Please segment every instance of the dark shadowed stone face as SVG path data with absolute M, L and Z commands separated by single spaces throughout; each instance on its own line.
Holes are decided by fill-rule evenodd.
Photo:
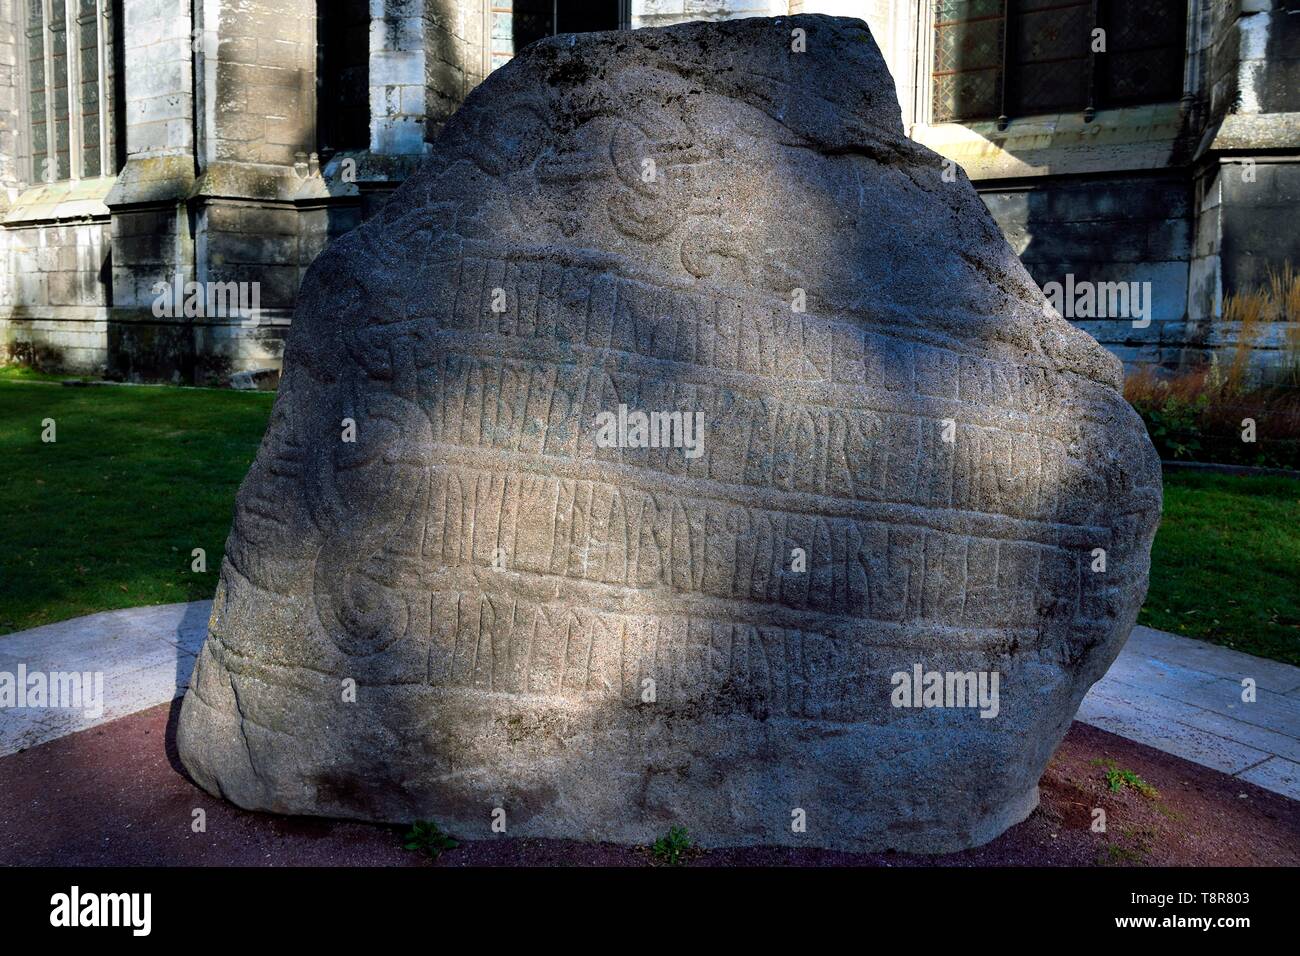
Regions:
M 808 16 L 552 38 L 528 48 L 476 90 L 433 145 L 432 155 L 375 219 L 333 244 L 313 265 L 301 293 L 271 426 L 239 498 L 207 641 L 183 709 L 177 742 L 186 766 L 203 787 L 248 808 L 391 821 L 434 818 L 463 837 L 487 836 L 499 807 L 509 834 L 647 842 L 677 824 L 708 845 L 761 843 L 936 852 L 985 843 L 1034 809 L 1039 776 L 1087 690 L 1120 651 L 1145 593 L 1150 546 L 1161 504 L 1158 461 L 1139 420 L 1119 395 L 1118 361 L 1051 311 L 964 177 L 903 136 L 891 77 L 861 21 Z

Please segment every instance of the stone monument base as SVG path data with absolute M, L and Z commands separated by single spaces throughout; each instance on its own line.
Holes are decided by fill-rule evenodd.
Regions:
M 493 811 L 503 809 L 508 836 L 648 844 L 673 826 L 684 826 L 701 846 L 782 845 L 868 852 L 948 853 L 984 844 L 1027 817 L 1039 803 L 1034 769 L 1049 757 L 1071 722 L 1012 735 L 970 710 L 917 710 L 904 723 L 868 724 L 761 714 L 764 702 L 749 702 L 759 716 L 720 712 L 702 720 L 711 705 L 703 698 L 679 707 L 500 697 L 489 692 L 421 686 L 361 687 L 357 703 L 340 703 L 336 679 L 307 671 L 268 670 L 223 652 L 219 669 L 209 642 L 199 680 L 187 697 L 177 739 L 188 769 L 201 786 L 243 807 L 285 813 L 401 823 L 430 818 L 462 839 L 493 839 Z M 1009 666 L 1001 706 L 1017 688 L 1045 677 L 1040 668 Z M 984 800 L 973 802 L 958 781 L 979 776 Z M 229 683 L 208 678 L 227 669 L 240 683 L 238 700 Z M 273 690 L 287 682 L 300 689 L 293 697 Z M 212 740 L 245 741 L 245 746 L 210 747 Z M 190 740 L 191 727 L 205 727 L 204 739 Z

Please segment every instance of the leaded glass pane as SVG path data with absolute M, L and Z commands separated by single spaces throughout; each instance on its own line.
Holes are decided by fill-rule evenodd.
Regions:
M 47 29 L 51 52 L 50 63 L 50 87 L 53 127 L 51 134 L 51 145 L 55 159 L 54 177 L 65 180 L 70 175 L 69 148 L 69 107 L 66 13 L 65 0 L 50 0 L 51 19 Z
M 995 116 L 999 113 L 1004 20 L 1002 14 L 1002 0 L 940 0 L 937 4 L 933 77 L 934 100 L 933 105 L 934 119 L 939 122 Z
M 100 128 L 99 59 L 96 7 L 94 0 L 81 0 L 77 22 L 80 47 L 80 105 L 82 117 L 82 159 L 84 176 L 97 176 L 101 173 L 100 152 Z
M 47 101 L 44 50 L 44 28 L 41 8 L 37 0 L 32 0 L 26 32 L 27 45 L 28 101 L 29 107 L 33 178 L 39 182 L 53 177 L 53 171 L 49 168 L 46 111 Z

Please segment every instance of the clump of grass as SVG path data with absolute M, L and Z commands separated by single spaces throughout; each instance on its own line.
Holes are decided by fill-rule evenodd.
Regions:
M 1138 864 L 1144 862 L 1146 851 L 1142 848 L 1134 848 L 1110 842 L 1106 847 L 1099 860 L 1099 865 L 1114 864 Z
M 403 837 L 403 848 L 409 851 L 419 851 L 436 860 L 445 851 L 459 847 L 458 841 L 442 831 L 438 825 L 431 821 L 416 820 Z
M 1113 761 L 1107 761 L 1097 760 L 1096 764 L 1105 768 L 1105 780 L 1111 792 L 1118 793 L 1123 791 L 1127 787 L 1131 787 L 1147 798 L 1152 799 L 1158 797 L 1158 791 L 1132 770 L 1118 767 Z
M 680 864 L 688 853 L 693 849 L 693 844 L 685 827 L 675 826 L 670 829 L 666 835 L 657 839 L 651 847 L 651 851 L 655 858 L 666 865 L 675 866 Z
M 1292 263 L 1287 262 L 1280 270 L 1269 268 L 1269 296 L 1280 314 L 1274 316 L 1277 320 L 1289 322 L 1300 322 L 1300 271 L 1295 268 Z
M 1224 299 L 1222 317 L 1224 323 L 1237 324 L 1237 334 L 1227 377 L 1226 387 L 1229 394 L 1237 394 L 1245 389 L 1254 350 L 1267 322 L 1284 325 L 1281 341 L 1283 355 L 1280 367 L 1279 384 L 1300 385 L 1300 273 L 1289 261 L 1279 269 L 1270 267 L 1266 284 L 1252 291 L 1233 292 Z
M 1203 418 L 1210 401 L 1209 394 L 1205 387 L 1206 371 L 1194 371 L 1175 378 L 1161 379 L 1152 368 L 1145 368 L 1129 376 L 1125 384 L 1125 396 L 1142 417 L 1153 442 L 1162 456 L 1176 460 L 1197 458 L 1202 450 Z

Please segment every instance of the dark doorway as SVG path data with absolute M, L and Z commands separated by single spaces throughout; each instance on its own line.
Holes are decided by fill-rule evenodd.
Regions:
M 368 0 L 317 0 L 317 143 L 322 163 L 339 150 L 364 149 L 369 146 L 369 90 L 368 73 L 370 17 Z

